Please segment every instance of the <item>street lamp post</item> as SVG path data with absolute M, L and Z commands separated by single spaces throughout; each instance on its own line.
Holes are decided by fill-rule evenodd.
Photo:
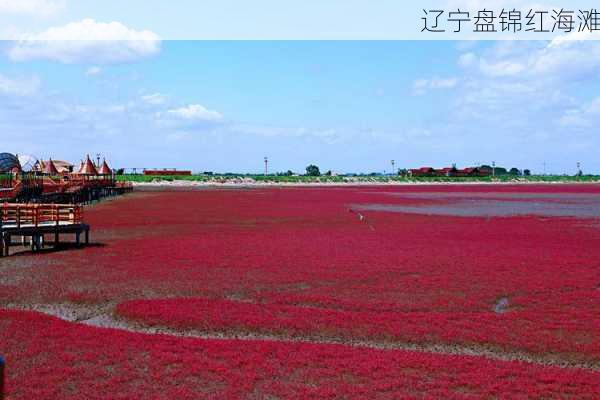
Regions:
M 264 157 L 265 169 L 264 173 L 265 177 L 268 175 L 268 157 Z

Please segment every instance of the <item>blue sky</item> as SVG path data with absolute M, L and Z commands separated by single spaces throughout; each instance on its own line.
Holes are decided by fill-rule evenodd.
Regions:
M 0 41 L 0 132 L 3 151 L 77 161 L 85 154 L 104 153 L 115 167 L 167 167 L 190 168 L 194 170 L 261 172 L 263 156 L 270 157 L 272 171 L 301 171 L 310 163 L 339 172 L 389 171 L 392 158 L 398 167 L 465 165 L 495 162 L 500 165 L 542 171 L 545 162 L 547 172 L 573 173 L 579 160 L 585 171 L 600 173 L 597 151 L 600 139 L 595 127 L 600 113 L 599 78 L 600 46 L 596 41 L 563 40 L 537 41 L 163 41 L 153 30 L 133 28 L 120 22 L 110 23 L 111 5 L 93 15 L 99 20 L 82 19 L 81 3 L 68 3 L 68 15 L 41 18 L 55 28 L 40 31 L 31 39 Z M 88 40 L 55 40 L 67 36 Z

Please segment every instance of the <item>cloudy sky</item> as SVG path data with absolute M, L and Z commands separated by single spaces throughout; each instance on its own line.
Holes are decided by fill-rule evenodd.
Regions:
M 18 39 L 0 41 L 0 151 L 78 161 L 85 153 L 106 155 L 115 167 L 176 167 L 200 170 L 260 172 L 264 155 L 270 157 L 272 169 L 302 171 L 309 162 L 340 172 L 389 170 L 392 158 L 398 167 L 461 165 L 489 163 L 542 171 L 545 162 L 547 172 L 574 173 L 579 160 L 585 172 L 600 172 L 598 121 L 600 114 L 600 42 L 556 39 L 545 41 L 181 41 L 164 40 L 151 26 L 116 21 L 104 15 L 91 17 L 64 1 L 36 0 L 0 0 L 0 15 Z

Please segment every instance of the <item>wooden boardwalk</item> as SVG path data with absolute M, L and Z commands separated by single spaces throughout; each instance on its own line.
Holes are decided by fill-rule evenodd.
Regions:
M 73 234 L 77 245 L 82 244 L 81 236 L 84 235 L 85 244 L 89 244 L 89 225 L 83 223 L 81 206 L 77 205 L 49 204 L 13 204 L 5 203 L 0 205 L 0 257 L 10 255 L 10 246 L 30 244 L 32 251 L 41 250 L 45 245 L 45 236 L 54 236 L 53 246 L 60 244 L 60 236 L 64 234 Z M 21 239 L 21 243 L 13 243 L 13 236 Z

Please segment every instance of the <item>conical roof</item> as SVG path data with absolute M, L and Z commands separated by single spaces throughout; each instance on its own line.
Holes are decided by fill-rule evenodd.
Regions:
M 99 171 L 97 172 L 101 175 L 111 175 L 112 173 L 112 171 L 108 165 L 105 159 L 104 158 L 103 163 Z
M 43 170 L 44 174 L 51 175 L 59 175 L 59 173 L 52 159 L 48 160 L 50 161 L 44 163 L 44 168 Z
M 98 175 L 98 172 L 93 163 L 88 155 L 85 162 L 84 162 L 80 171 L 79 172 L 80 174 L 89 175 Z

